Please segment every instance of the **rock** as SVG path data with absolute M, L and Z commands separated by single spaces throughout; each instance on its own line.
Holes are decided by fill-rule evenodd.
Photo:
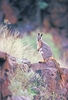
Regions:
M 10 73 L 10 70 L 11 68 L 9 64 L 8 58 L 8 54 L 3 52 L 0 52 L 0 93 L 2 94 L 1 100 L 2 100 L 2 98 L 6 98 L 5 97 L 10 95 L 11 97 L 12 94 L 8 87 L 10 83 L 9 77 Z
M 17 19 L 15 15 L 15 12 L 14 12 L 12 7 L 8 1 L 5 1 L 3 0 L 2 5 L 3 6 L 1 6 L 3 11 L 5 15 L 5 19 L 6 19 L 10 20 L 8 21 L 12 23 L 10 24 L 16 24 L 17 23 Z M 8 12 L 8 13 L 7 14 L 7 12 Z
M 56 67 L 54 62 L 49 61 L 48 63 L 40 63 L 32 64 L 32 67 L 31 67 L 34 71 L 38 70 L 36 71 L 41 70 L 41 74 L 42 78 L 46 80 L 46 82 L 45 82 L 47 86 L 47 90 L 51 93 L 53 93 L 53 92 L 57 94 L 58 95 L 60 96 L 56 98 L 58 99 L 56 100 L 61 100 L 61 98 L 65 98 L 65 100 L 67 100 L 68 96 L 68 68 L 60 68 L 59 66 L 60 71 L 60 73 Z

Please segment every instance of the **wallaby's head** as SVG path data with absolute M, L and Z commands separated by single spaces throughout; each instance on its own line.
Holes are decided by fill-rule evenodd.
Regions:
M 40 41 L 42 39 L 42 35 L 44 35 L 39 33 L 38 32 L 37 41 Z

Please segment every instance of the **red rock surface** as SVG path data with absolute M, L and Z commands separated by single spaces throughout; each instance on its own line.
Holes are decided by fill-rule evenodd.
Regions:
M 31 67 L 33 70 L 38 72 L 38 70 L 41 70 L 41 73 L 40 74 L 42 75 L 43 79 L 46 79 L 47 89 L 50 93 L 54 93 L 52 92 L 58 93 L 56 94 L 60 97 L 57 97 L 57 100 L 61 100 L 61 98 L 66 98 L 63 100 L 67 100 L 68 98 L 68 68 L 60 68 L 59 66 L 61 73 L 61 77 L 60 74 L 57 69 L 54 63 L 55 62 L 50 61 L 46 63 L 40 63 L 32 64 L 32 67 Z

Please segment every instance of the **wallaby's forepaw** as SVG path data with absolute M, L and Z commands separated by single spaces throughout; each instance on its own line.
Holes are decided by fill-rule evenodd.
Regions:
M 37 48 L 37 51 L 41 50 L 39 49 L 41 48 Z
M 39 49 L 36 50 L 39 51 Z

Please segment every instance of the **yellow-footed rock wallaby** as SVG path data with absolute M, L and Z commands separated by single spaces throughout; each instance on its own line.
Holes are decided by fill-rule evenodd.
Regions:
M 39 63 L 41 63 L 45 62 L 45 64 L 48 60 L 52 60 L 54 62 L 60 76 L 61 79 L 61 76 L 60 65 L 53 56 L 52 51 L 50 47 L 47 43 L 42 40 L 42 36 L 43 34 L 38 33 L 37 38 L 37 51 L 39 51 L 43 58 L 43 61 L 39 61 Z
M 43 34 L 38 33 L 37 40 L 37 51 L 39 51 L 43 58 L 43 61 L 40 62 L 47 62 L 51 57 L 52 59 L 52 54 L 53 56 L 52 51 L 48 44 L 46 43 L 42 40 L 42 36 Z

